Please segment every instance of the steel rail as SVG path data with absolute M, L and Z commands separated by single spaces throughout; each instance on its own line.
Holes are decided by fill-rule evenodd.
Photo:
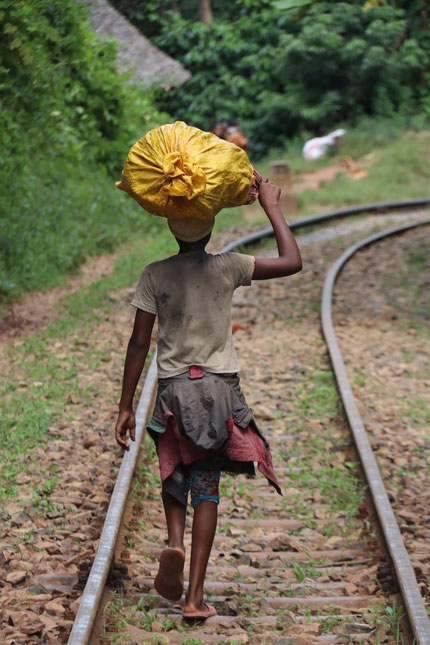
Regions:
M 81 600 L 68 642 L 69 645 L 82 645 L 88 643 L 93 627 L 96 615 L 112 561 L 119 530 L 126 501 L 134 472 L 146 421 L 153 398 L 154 385 L 157 379 L 156 355 L 151 362 L 143 387 L 136 413 L 136 434 L 135 441 L 130 443 L 130 449 L 124 455 L 111 498 L 97 552 Z
M 335 219 L 366 213 L 381 212 L 406 208 L 419 208 L 430 204 L 430 198 L 418 198 L 392 202 L 378 202 L 370 204 L 358 205 L 302 218 L 288 223 L 291 230 L 317 224 Z M 267 237 L 273 236 L 273 230 L 271 226 L 249 234 L 239 239 L 228 244 L 221 250 L 222 253 L 235 250 L 240 247 L 249 245 Z
M 87 645 L 90 639 L 96 615 L 112 561 L 124 507 L 136 463 L 145 423 L 150 411 L 150 407 L 157 383 L 156 353 L 155 352 L 147 373 L 136 413 L 136 441 L 131 443 L 130 451 L 125 453 L 123 459 L 109 505 L 97 552 L 86 584 L 68 641 L 68 645 Z M 406 208 L 419 208 L 430 204 L 430 198 L 420 198 L 395 202 L 382 202 L 345 208 L 311 216 L 289 223 L 290 229 L 302 228 L 323 222 L 359 214 Z M 273 227 L 269 227 L 244 236 L 224 246 L 220 253 L 228 252 L 243 246 L 247 246 L 273 235 Z
M 343 404 L 367 480 L 396 574 L 409 619 L 415 638 L 415 645 L 430 645 L 430 623 L 411 563 L 383 482 L 379 469 L 352 390 L 334 329 L 332 314 L 333 291 L 336 280 L 345 264 L 360 250 L 384 238 L 424 225 L 430 224 L 430 218 L 409 224 L 394 227 L 368 237 L 351 246 L 336 260 L 327 273 L 321 297 L 321 323 Z

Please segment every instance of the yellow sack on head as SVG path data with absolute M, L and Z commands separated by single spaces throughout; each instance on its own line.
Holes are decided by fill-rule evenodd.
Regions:
M 122 174 L 122 181 L 115 184 L 136 200 L 144 209 L 153 214 L 178 220 L 184 218 L 195 218 L 201 220 L 212 220 L 221 209 L 245 204 L 248 199 L 253 180 L 253 168 L 245 152 L 233 144 L 220 139 L 215 135 L 187 125 L 183 122 L 178 122 L 161 126 L 150 131 L 132 146 L 128 154 Z

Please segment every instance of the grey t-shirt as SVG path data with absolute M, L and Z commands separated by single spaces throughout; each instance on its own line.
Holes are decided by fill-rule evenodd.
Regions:
M 203 251 L 179 254 L 147 266 L 140 279 L 132 303 L 136 308 L 158 315 L 158 375 L 162 379 L 183 373 L 193 364 L 215 373 L 235 373 L 241 368 L 233 345 L 231 318 L 231 304 L 233 292 L 238 286 L 250 286 L 255 264 L 254 256 L 237 253 L 228 253 L 216 255 L 207 254 Z

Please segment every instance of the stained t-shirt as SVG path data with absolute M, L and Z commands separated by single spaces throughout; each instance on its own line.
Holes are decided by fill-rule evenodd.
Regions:
M 233 345 L 231 319 L 231 304 L 233 292 L 238 286 L 250 286 L 255 264 L 254 256 L 237 253 L 228 253 L 216 255 L 208 254 L 204 251 L 179 254 L 147 266 L 142 274 L 131 305 L 158 316 L 158 336 L 157 351 L 158 374 L 161 379 L 184 373 L 192 365 L 197 365 L 212 373 L 235 373 L 241 368 Z

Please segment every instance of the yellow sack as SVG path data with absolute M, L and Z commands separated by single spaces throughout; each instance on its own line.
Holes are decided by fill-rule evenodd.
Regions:
M 186 218 L 200 219 L 199 228 L 210 230 L 209 222 L 213 225 L 213 218 L 223 208 L 241 205 L 247 202 L 253 180 L 253 168 L 246 153 L 235 145 L 220 139 L 215 135 L 187 125 L 183 122 L 178 122 L 161 126 L 150 131 L 132 146 L 128 154 L 122 174 L 122 180 L 115 185 L 130 195 L 148 212 L 168 218 L 173 222 Z

